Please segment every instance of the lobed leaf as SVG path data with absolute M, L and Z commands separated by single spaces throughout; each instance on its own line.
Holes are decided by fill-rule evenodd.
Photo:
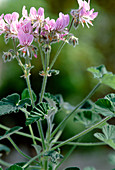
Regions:
M 87 69 L 87 70 L 93 74 L 94 78 L 100 79 L 98 80 L 103 84 L 107 85 L 114 89 L 115 89 L 115 76 L 112 72 L 108 72 L 105 67 L 104 65 L 101 65 L 97 67 L 91 67 Z
M 51 109 L 48 104 L 49 103 L 42 102 L 40 103 L 32 110 L 30 115 L 28 117 L 26 121 L 26 123 L 27 127 L 29 124 L 35 123 L 34 122 L 39 120 L 40 119 L 45 119 L 45 118 L 47 115 L 48 114 L 48 110 L 50 110 Z
M 95 133 L 94 136 L 100 140 L 104 142 L 114 149 L 115 149 L 115 126 L 113 125 L 106 125 L 102 128 L 102 132 L 104 133 Z
M 75 117 L 74 118 L 75 123 L 76 122 L 80 122 L 81 123 L 87 127 L 88 127 L 94 124 L 95 123 L 96 123 L 101 120 L 101 119 L 100 115 L 98 115 L 94 113 L 91 111 L 82 111 L 84 112 L 80 112 L 76 113 Z
M 95 103 L 94 110 L 96 113 L 99 113 L 105 116 L 110 116 L 114 117 L 115 115 L 115 94 L 111 93 L 113 94 L 110 94 L 106 96 L 102 99 L 98 99 Z

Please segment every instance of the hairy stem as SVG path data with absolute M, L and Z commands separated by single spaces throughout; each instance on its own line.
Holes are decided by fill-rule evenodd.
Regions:
M 98 127 L 108 120 L 111 119 L 111 116 L 109 116 L 103 119 L 99 122 L 85 130 L 74 136 L 70 138 L 59 144 L 51 149 L 52 150 L 54 150 L 68 143 L 69 142 L 73 141 L 73 140 L 77 139 L 86 134 L 92 130 Z
M 26 133 L 22 132 L 15 132 L 15 134 L 23 136 L 28 138 L 32 138 L 32 136 Z M 11 129 L 5 126 L 0 124 L 0 128 L 4 129 L 5 130 L 9 130 Z M 34 139 L 36 139 L 36 140 L 41 142 L 41 139 L 35 136 L 34 135 Z
M 52 138 L 57 132 L 65 123 L 73 113 L 83 105 L 94 93 L 101 84 L 100 81 L 93 89 L 81 102 L 81 103 L 78 104 L 73 111 L 66 116 L 64 120 L 63 118 L 63 120 L 53 132 L 51 135 Z
M 6 166 L 7 167 L 11 167 L 9 166 L 13 165 L 0 159 L 0 165 Z

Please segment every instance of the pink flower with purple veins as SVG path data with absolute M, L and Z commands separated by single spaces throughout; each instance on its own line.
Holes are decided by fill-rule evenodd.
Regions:
M 84 28 L 84 23 L 86 24 L 88 28 L 89 28 L 89 27 L 88 23 L 89 24 L 93 26 L 92 21 L 93 20 L 97 17 L 98 13 L 99 12 L 94 12 L 94 9 L 91 9 L 90 11 L 90 0 L 87 1 L 89 2 L 87 2 L 84 0 L 85 1 L 79 0 L 77 0 L 79 5 L 79 9 L 77 10 L 73 10 L 71 11 L 71 15 L 72 15 L 74 19 L 74 23 L 76 24 L 76 29 L 77 27 L 77 26 L 80 22 Z
M 46 23 L 44 27 L 45 29 L 46 30 L 50 32 L 51 31 L 55 29 L 56 23 L 54 19 L 49 20 L 51 19 L 49 18 L 48 16 L 45 20 Z
M 22 48 L 18 49 L 23 52 L 23 55 L 24 57 L 27 51 L 27 55 L 30 56 L 29 47 L 29 45 L 30 47 L 32 43 L 34 38 L 33 35 L 29 34 L 30 33 L 25 33 L 21 31 L 18 33 L 18 37 L 20 44 L 17 46 L 22 46 Z
M 13 12 L 12 14 L 6 14 L 4 17 L 5 21 L 10 25 L 12 22 L 17 21 L 18 21 L 19 15 L 17 12 Z
M 59 14 L 59 17 L 56 21 L 56 25 L 55 29 L 58 31 L 60 31 L 64 30 L 64 28 L 68 26 L 69 22 L 69 15 L 67 14 L 68 15 L 64 15 L 61 11 Z
M 31 22 L 26 19 L 25 20 L 20 23 L 19 23 L 17 27 L 18 31 L 23 31 L 25 33 L 32 33 L 33 28 L 31 24 Z

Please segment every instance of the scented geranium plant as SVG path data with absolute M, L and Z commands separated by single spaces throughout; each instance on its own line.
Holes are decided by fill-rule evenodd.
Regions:
M 81 102 L 71 109 L 67 108 L 67 111 L 64 107 L 65 103 L 61 95 L 53 95 L 45 91 L 47 81 L 50 76 L 59 74 L 59 70 L 52 69 L 54 64 L 62 49 L 66 43 L 71 44 L 75 47 L 78 43 L 78 39 L 71 32 L 72 25 L 77 30 L 81 23 L 84 28 L 85 24 L 89 29 L 89 26 L 93 26 L 92 22 L 97 16 L 99 12 L 94 12 L 94 9 L 90 9 L 90 0 L 86 1 L 78 0 L 79 9 L 72 9 L 70 13 L 72 18 L 70 22 L 70 16 L 61 12 L 59 13 L 59 17 L 56 21 L 48 17 L 46 18 L 44 14 L 44 9 L 41 7 L 37 10 L 32 6 L 28 14 L 25 5 L 22 10 L 22 14 L 21 18 L 17 12 L 0 16 L 0 35 L 4 34 L 6 44 L 11 38 L 15 49 L 11 49 L 7 52 L 3 52 L 3 59 L 5 63 L 14 60 L 16 60 L 23 72 L 22 78 L 26 81 L 27 86 L 24 90 L 21 95 L 16 93 L 7 96 L 0 101 L 0 115 L 10 114 L 14 111 L 16 115 L 20 110 L 24 113 L 26 120 L 24 125 L 29 126 L 30 134 L 21 131 L 24 127 L 17 126 L 10 129 L 0 123 L 0 128 L 6 130 L 3 136 L 0 136 L 0 140 L 7 138 L 18 152 L 28 161 L 24 162 L 18 162 L 13 165 L 0 159 L 1 168 L 2 170 L 2 165 L 7 167 L 8 170 L 13 169 L 19 170 L 23 169 L 32 170 L 38 169 L 42 170 L 54 170 L 59 168 L 60 166 L 67 158 L 77 146 L 89 146 L 104 145 L 106 144 L 115 149 L 115 126 L 107 123 L 108 120 L 115 116 L 115 95 L 114 93 L 106 95 L 104 98 L 98 99 L 95 103 L 90 100 L 90 98 L 101 84 L 107 85 L 114 89 L 115 89 L 115 75 L 111 72 L 107 71 L 104 65 L 101 65 L 97 67 L 89 67 L 87 71 L 91 72 L 98 81 L 97 85 L 92 90 Z M 40 53 L 43 70 L 39 72 L 39 75 L 43 77 L 43 81 L 40 94 L 37 97 L 32 89 L 30 79 L 31 73 L 31 69 L 33 69 L 32 59 L 33 57 L 37 58 L 38 53 Z M 74 121 L 82 123 L 85 127 L 85 130 L 64 141 L 60 141 L 59 139 L 63 131 L 67 121 L 74 113 Z M 12 139 L 12 134 L 20 135 L 22 137 L 32 138 L 33 143 L 32 145 L 36 152 L 36 156 L 31 157 L 24 153 L 15 143 Z M 78 142 L 81 137 L 96 128 L 101 129 L 100 133 L 96 133 L 93 135 L 101 141 L 93 144 L 91 140 L 89 143 L 82 143 Z M 71 110 L 60 123 L 56 127 L 54 123 L 54 118 L 60 109 L 65 112 Z M 50 60 L 51 49 L 53 43 L 62 43 L 52 60 Z M 61 155 L 61 148 L 65 145 L 72 145 L 72 148 L 68 151 L 67 155 Z M 38 136 L 35 136 L 32 126 L 36 122 L 39 133 Z M 0 146 L 0 150 L 9 151 L 8 147 L 2 144 Z M 44 119 L 46 123 L 46 130 L 44 133 L 42 126 Z M 79 167 L 74 167 L 74 169 L 79 169 Z M 72 168 L 65 168 L 67 169 L 73 169 Z

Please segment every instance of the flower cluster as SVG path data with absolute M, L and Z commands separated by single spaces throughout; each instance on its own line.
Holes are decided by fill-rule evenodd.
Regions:
M 74 26 L 76 29 L 80 22 L 84 28 L 84 23 L 86 24 L 88 28 L 89 28 L 89 27 L 88 23 L 89 24 L 93 26 L 92 21 L 93 20 L 97 17 L 98 13 L 99 12 L 94 12 L 94 9 L 91 9 L 90 11 L 90 0 L 88 0 L 88 2 L 80 0 L 77 0 L 79 5 L 79 9 L 75 9 L 71 10 L 71 15 L 73 16 L 74 20 Z
M 59 18 L 55 21 L 54 19 L 50 19 L 49 17 L 45 18 L 44 13 L 44 9 L 40 7 L 38 10 L 38 11 L 33 7 L 30 8 L 30 12 L 29 15 L 27 11 L 25 7 L 25 5 L 22 10 L 22 16 L 20 20 L 19 18 L 19 14 L 16 12 L 11 13 L 13 14 L 5 14 L 7 15 L 2 14 L 0 17 L 0 35 L 4 33 L 5 35 L 5 39 L 8 40 L 9 38 L 18 39 L 19 42 L 18 47 L 20 48 L 19 50 L 23 52 L 23 55 L 28 54 L 28 56 L 30 55 L 30 51 L 34 50 L 33 45 L 32 47 L 32 42 L 35 41 L 41 44 L 41 45 L 48 44 L 62 40 L 63 41 L 65 40 L 65 36 L 68 34 L 68 30 L 66 27 L 68 26 L 69 22 L 69 15 L 64 15 L 64 14 L 60 12 L 59 14 Z

